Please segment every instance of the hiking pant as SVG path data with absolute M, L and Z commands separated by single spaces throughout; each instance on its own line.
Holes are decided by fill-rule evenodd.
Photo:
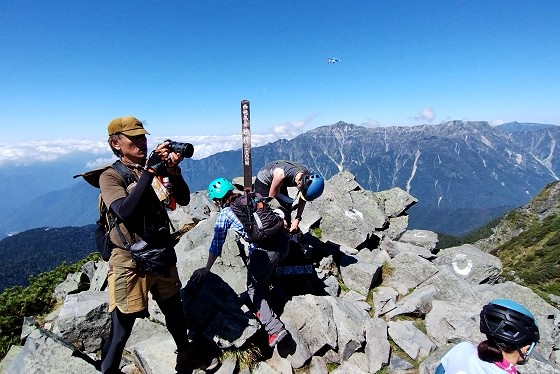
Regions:
M 119 368 L 124 348 L 133 328 L 136 318 L 148 315 L 146 310 L 134 313 L 124 314 L 117 307 L 111 312 L 111 328 L 109 337 L 104 346 L 102 351 L 101 364 L 101 372 L 109 374 L 112 373 L 120 373 Z M 177 346 L 177 350 L 179 353 L 187 349 L 189 343 L 187 333 L 187 327 L 179 292 L 164 300 L 157 301 L 158 305 L 165 317 L 166 327 L 171 334 Z
M 289 240 L 288 236 L 285 232 L 281 232 L 276 235 L 271 243 L 267 243 L 266 249 L 256 247 L 252 252 L 249 259 L 247 278 L 247 284 L 248 294 L 252 302 L 259 314 L 259 320 L 269 335 L 279 332 L 284 326 L 278 317 L 270 307 L 267 298 L 269 291 L 269 279 L 277 264 L 287 256 L 289 248 Z

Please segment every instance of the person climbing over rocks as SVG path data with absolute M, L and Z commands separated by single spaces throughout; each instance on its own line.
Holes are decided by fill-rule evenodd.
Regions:
M 210 247 L 206 266 L 195 270 L 191 276 L 191 280 L 198 281 L 208 274 L 217 258 L 221 255 L 222 249 L 229 229 L 233 230 L 243 237 L 246 241 L 250 242 L 249 249 L 247 273 L 247 287 L 249 298 L 257 311 L 256 316 L 268 334 L 268 343 L 271 348 L 288 335 L 288 333 L 283 324 L 270 306 L 268 301 L 269 289 L 269 279 L 279 261 L 285 258 L 288 253 L 289 245 L 289 238 L 284 229 L 280 229 L 272 236 L 262 241 L 251 243 L 242 223 L 230 206 L 238 199 L 242 199 L 243 195 L 234 191 L 233 185 L 227 180 L 223 178 L 218 178 L 210 183 L 208 187 L 208 196 L 220 209 L 215 223 L 213 240 Z
M 307 166 L 288 161 L 278 160 L 267 164 L 260 169 L 256 177 L 254 185 L 255 192 L 265 197 L 272 198 L 270 202 L 271 207 L 276 208 L 280 208 L 284 212 L 287 227 L 290 233 L 297 232 L 307 200 L 311 201 L 321 196 L 324 190 L 324 180 L 322 176 L 311 171 Z M 299 199 L 297 206 L 297 211 L 295 219 L 291 222 L 291 213 L 294 200 L 288 196 L 288 187 L 297 187 L 298 191 Z

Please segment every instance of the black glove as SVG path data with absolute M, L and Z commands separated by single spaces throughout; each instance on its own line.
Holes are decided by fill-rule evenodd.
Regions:
M 166 168 L 166 163 L 167 165 L 166 159 L 162 159 L 161 155 L 154 151 L 152 151 L 147 161 L 146 166 L 147 169 L 151 169 L 156 175 L 163 175 L 164 171 Z

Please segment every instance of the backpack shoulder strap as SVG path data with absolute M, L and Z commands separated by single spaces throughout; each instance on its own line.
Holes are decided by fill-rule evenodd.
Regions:
M 117 160 L 111 167 L 117 171 L 125 181 L 125 188 L 136 181 L 136 178 L 130 170 L 119 160 Z
M 111 167 L 116 170 L 123 179 L 125 183 L 125 188 L 137 181 L 136 178 L 130 170 L 118 159 Z M 116 215 L 109 209 L 105 206 L 105 212 L 107 216 L 107 220 L 110 228 L 115 227 L 120 238 L 124 245 L 126 249 L 130 249 L 130 243 L 128 243 L 119 227 Z M 103 201 L 101 197 L 100 198 L 102 203 L 105 205 Z M 103 210 L 101 213 L 103 214 Z

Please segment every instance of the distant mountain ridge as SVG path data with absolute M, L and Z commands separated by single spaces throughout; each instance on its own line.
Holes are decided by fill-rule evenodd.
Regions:
M 312 130 L 289 141 L 281 140 L 253 149 L 253 175 L 261 165 L 279 158 L 297 161 L 307 165 L 328 178 L 341 170 L 350 171 L 364 188 L 377 191 L 397 186 L 409 192 L 420 201 L 410 210 L 411 216 L 410 226 L 455 234 L 466 233 L 513 208 L 524 204 L 545 185 L 555 179 L 555 171 L 538 158 L 536 149 L 529 152 L 512 133 L 505 132 L 484 122 L 451 121 L 445 124 L 408 127 L 388 127 L 368 128 L 342 122 Z M 202 160 L 187 160 L 186 174 L 193 191 L 205 189 L 206 182 L 220 176 L 231 178 L 241 174 L 239 150 L 224 153 L 219 153 Z M 468 216 L 468 210 L 474 209 L 472 217 L 457 217 L 453 223 L 454 213 L 462 208 Z M 556 128 L 533 131 L 537 138 L 542 131 L 554 132 Z M 440 217 L 450 217 L 446 222 L 437 222 Z
M 551 125 L 510 123 L 494 127 L 485 122 L 451 121 L 445 124 L 408 127 L 385 127 L 369 128 L 341 122 L 309 131 L 291 140 L 280 140 L 252 149 L 253 176 L 264 163 L 279 159 L 285 159 L 303 163 L 328 178 L 342 170 L 350 171 L 364 188 L 374 191 L 384 190 L 397 186 L 407 191 L 418 199 L 419 203 L 410 209 L 410 227 L 426 229 L 457 235 L 462 235 L 518 206 L 525 204 L 548 183 L 555 180 L 560 173 L 560 159 L 556 144 L 560 144 L 560 127 Z M 82 187 L 58 192 L 62 194 L 74 193 L 71 201 L 59 199 L 59 211 L 50 205 L 43 214 L 36 212 L 31 216 L 36 225 L 51 226 L 68 216 L 75 225 L 93 223 L 97 218 L 97 190 L 84 183 Z M 192 191 L 205 190 L 209 181 L 218 177 L 233 178 L 241 175 L 241 150 L 218 153 L 200 160 L 186 159 L 182 164 L 183 173 Z M 26 210 L 13 218 L 0 217 L 0 228 L 5 228 L 15 222 L 24 223 Z M 514 126 L 523 125 L 527 128 L 540 128 L 532 131 L 506 131 Z M 44 204 L 36 200 L 32 206 L 40 207 Z M 54 201 L 58 199 L 52 195 L 47 200 Z M 16 232 L 26 228 L 19 226 Z
M 507 123 L 497 126 L 500 129 L 504 131 L 510 132 L 527 131 L 531 131 L 557 127 L 554 125 L 550 124 L 528 123 L 520 123 L 515 121 L 513 122 Z

